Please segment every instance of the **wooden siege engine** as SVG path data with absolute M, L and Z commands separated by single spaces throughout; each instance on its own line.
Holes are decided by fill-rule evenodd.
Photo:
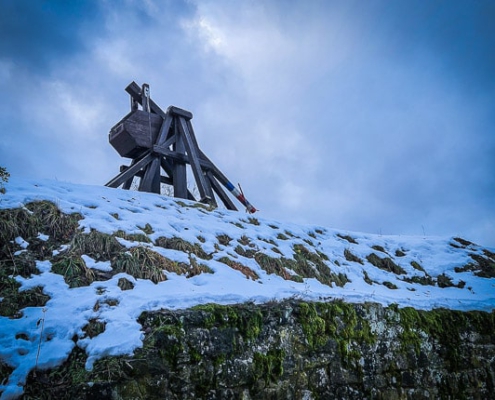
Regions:
M 201 202 L 217 206 L 215 195 L 220 199 L 227 209 L 238 210 L 223 188 L 225 188 L 243 204 L 248 212 L 253 213 L 257 210 L 249 203 L 240 190 L 236 188 L 199 148 L 191 122 L 193 116 L 191 112 L 172 106 L 164 112 L 150 97 L 149 85 L 145 84 L 140 87 L 134 81 L 125 88 L 131 98 L 131 111 L 109 131 L 109 142 L 121 156 L 132 160 L 129 166 L 121 166 L 120 173 L 105 185 L 114 188 L 121 186 L 125 189 L 130 189 L 135 178 L 139 179 L 138 191 L 160 193 L 162 184 L 172 185 L 174 197 L 197 201 L 187 187 L 187 164 L 192 171 L 199 194 Z

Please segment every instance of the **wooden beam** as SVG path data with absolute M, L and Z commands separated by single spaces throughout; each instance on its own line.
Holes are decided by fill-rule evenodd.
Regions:
M 123 189 L 128 190 L 131 188 L 133 180 L 133 177 L 132 177 L 123 183 Z M 121 166 L 120 171 L 121 172 L 123 172 L 129 168 L 129 166 Z M 136 159 L 133 159 L 130 166 L 134 165 L 137 161 Z
M 167 113 L 166 117 L 163 121 L 162 125 L 158 134 L 157 139 L 155 143 L 157 145 L 161 145 L 165 147 L 168 147 L 172 142 L 166 144 L 166 142 L 170 141 L 170 137 L 169 133 L 173 119 L 172 116 Z M 166 139 L 169 138 L 168 140 Z
M 207 171 L 206 174 L 207 178 L 209 179 L 213 189 L 223 203 L 227 209 L 237 211 L 237 209 L 234 204 L 225 192 L 223 191 L 222 187 L 217 181 L 213 175 L 211 171 Z
M 174 194 L 174 198 L 175 197 L 181 198 L 187 198 L 187 175 L 186 164 L 184 161 L 176 160 L 172 163 L 173 167 Z M 178 133 L 179 128 L 177 118 L 174 118 L 175 122 L 174 125 L 174 129 L 175 143 L 173 149 L 174 149 L 174 153 L 183 156 L 186 160 L 185 151 L 185 147 L 184 140 L 183 136 Z
M 160 194 L 160 156 L 153 156 L 153 158 L 149 164 L 146 167 L 143 178 L 141 180 L 139 187 L 139 191 L 143 191 L 148 192 Z
M 135 176 L 137 172 L 138 172 L 142 169 L 147 166 L 149 162 L 151 162 L 153 158 L 152 154 L 149 152 L 133 165 L 128 168 L 124 171 L 108 182 L 105 186 L 116 188 L 129 179 Z
M 137 83 L 133 81 L 127 86 L 125 90 L 130 94 L 132 98 L 140 104 L 142 105 L 141 93 L 141 89 Z M 149 103 L 151 112 L 152 112 L 159 115 L 164 119 L 166 118 L 166 114 L 150 97 L 150 99 Z
M 173 106 L 169 106 L 167 109 L 167 113 L 173 115 L 180 116 L 178 117 L 183 117 L 187 120 L 189 120 L 193 118 L 193 114 L 189 111 Z
M 201 197 L 200 201 L 208 203 L 214 199 L 214 195 L 210 183 L 206 179 L 201 167 L 199 160 L 200 151 L 196 144 L 195 140 L 193 138 L 186 121 L 183 117 L 177 117 L 175 122 L 179 124 L 179 131 L 181 135 L 183 135 L 186 149 L 189 160 L 196 182 Z
M 141 97 L 142 101 L 141 102 L 143 109 L 143 111 L 150 113 L 150 103 L 149 105 L 150 97 L 150 89 L 148 84 L 144 83 L 142 86 L 141 91 Z

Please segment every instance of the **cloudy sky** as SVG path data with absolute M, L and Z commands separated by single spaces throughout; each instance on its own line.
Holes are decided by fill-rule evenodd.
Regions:
M 108 143 L 108 130 L 129 111 L 129 98 L 124 89 L 131 81 L 150 83 L 152 98 L 165 110 L 170 104 L 190 110 L 195 116 L 192 121 L 200 147 L 234 183 L 240 182 L 249 201 L 260 210 L 259 216 L 363 232 L 404 235 L 458 235 L 486 246 L 495 246 L 495 19 L 495 3 L 490 0 L 413 0 L 287 0 L 283 1 L 79 0 L 2 0 L 0 4 L 0 162 L 13 176 L 55 179 L 86 184 L 103 184 L 116 175 L 123 160 Z

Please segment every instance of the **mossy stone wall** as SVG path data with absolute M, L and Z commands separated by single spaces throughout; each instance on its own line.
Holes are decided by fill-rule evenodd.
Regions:
M 420 311 L 408 308 L 384 307 L 377 304 L 348 304 L 341 301 L 314 303 L 293 300 L 260 305 L 248 304 L 231 306 L 205 305 L 186 310 L 143 313 L 140 319 L 145 337 L 143 346 L 133 356 L 103 359 L 97 362 L 93 371 L 84 371 L 85 354 L 77 349 L 64 365 L 52 371 L 38 371 L 30 376 L 26 387 L 25 398 L 91 399 L 358 399 L 492 399 L 495 391 L 495 313 L 450 311 L 446 310 Z

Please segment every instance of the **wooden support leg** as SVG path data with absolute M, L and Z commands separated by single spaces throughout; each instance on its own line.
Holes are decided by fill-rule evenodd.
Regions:
M 150 192 L 160 194 L 160 156 L 154 156 L 150 163 L 147 166 L 143 177 L 140 182 L 139 191 Z
M 105 186 L 116 188 L 136 175 L 140 170 L 144 168 L 152 161 L 153 157 L 150 152 L 142 158 L 133 165 L 128 168 L 124 171 L 108 182 Z
M 217 181 L 211 171 L 207 171 L 206 175 L 210 182 L 213 189 L 217 195 L 223 203 L 227 209 L 237 211 L 237 209 L 231 200 L 228 196 L 223 190 L 221 186 Z
M 189 130 L 189 127 L 186 121 L 182 116 L 175 119 L 179 124 L 179 128 L 180 134 L 184 136 L 184 141 L 192 171 L 201 197 L 200 201 L 207 203 L 214 201 L 214 195 L 210 184 L 203 172 L 199 160 L 200 151 L 193 137 L 194 133 Z

